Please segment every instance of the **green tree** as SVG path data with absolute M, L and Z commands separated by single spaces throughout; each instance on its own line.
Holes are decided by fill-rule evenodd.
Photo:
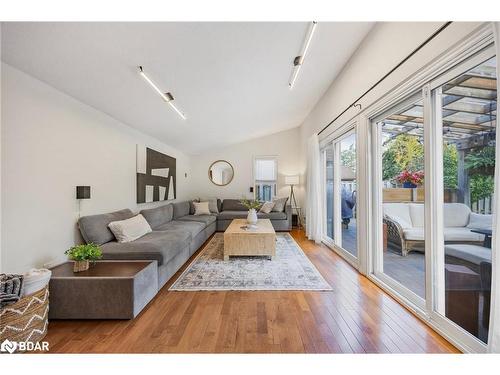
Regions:
M 409 135 L 402 134 L 389 141 L 386 146 L 386 150 L 383 154 L 382 158 L 383 174 L 383 180 L 387 181 L 392 180 L 405 169 L 412 171 L 412 172 L 424 170 L 424 145 L 420 143 L 417 137 Z M 443 149 L 444 187 L 448 189 L 456 189 L 458 178 L 457 174 L 458 160 L 458 154 L 455 145 L 451 144 L 444 144 Z
M 413 171 L 423 170 L 424 164 L 424 146 L 419 141 L 417 137 L 405 134 L 401 134 L 389 141 L 386 146 L 387 147 L 382 157 L 383 180 L 392 180 L 402 171 L 406 169 Z
M 443 175 L 444 181 L 443 181 L 445 189 L 456 189 L 458 186 L 458 153 L 455 145 L 451 144 L 443 144 Z
M 348 149 L 342 151 L 340 156 L 342 165 L 349 167 L 355 172 L 356 172 L 356 150 L 354 146 L 354 144 L 351 144 Z

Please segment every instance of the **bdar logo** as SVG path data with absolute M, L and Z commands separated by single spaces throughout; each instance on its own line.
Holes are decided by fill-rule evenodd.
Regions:
M 3 352 L 7 352 L 11 353 L 11 354 L 15 352 L 17 348 L 17 344 L 16 342 L 12 342 L 7 339 L 5 340 L 4 340 L 0 346 L 0 351 Z

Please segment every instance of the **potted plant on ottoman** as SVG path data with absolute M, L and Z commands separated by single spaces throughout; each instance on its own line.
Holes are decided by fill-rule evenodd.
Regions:
M 248 209 L 247 222 L 251 227 L 256 225 L 258 220 L 257 215 L 256 209 L 258 209 L 261 205 L 260 201 L 254 200 L 249 200 L 245 198 L 241 200 L 240 199 L 241 204 Z
M 417 186 L 422 184 L 424 176 L 424 174 L 422 171 L 412 172 L 408 170 L 404 169 L 396 178 L 396 181 L 402 184 L 404 188 L 416 188 Z
M 89 269 L 89 261 L 94 261 L 98 259 L 102 258 L 102 252 L 99 246 L 91 243 L 89 244 L 83 244 L 74 246 L 67 250 L 65 252 L 69 259 L 74 261 L 74 266 L 73 271 L 78 272 L 85 271 Z

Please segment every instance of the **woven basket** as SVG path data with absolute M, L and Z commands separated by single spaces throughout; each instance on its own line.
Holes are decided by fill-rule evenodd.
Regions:
M 7 339 L 11 341 L 22 342 L 31 342 L 35 343 L 41 341 L 47 333 L 48 322 L 49 294 L 48 286 L 30 295 L 24 297 L 15 303 L 6 306 L 0 309 L 0 343 Z

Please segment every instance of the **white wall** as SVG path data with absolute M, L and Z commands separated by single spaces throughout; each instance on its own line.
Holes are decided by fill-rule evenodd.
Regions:
M 39 267 L 47 262 L 64 259 L 63 252 L 81 239 L 76 227 L 78 205 L 75 196 L 75 185 L 91 185 L 92 199 L 82 201 L 82 215 L 101 213 L 124 208 L 139 210 L 147 205 L 136 205 L 136 144 L 140 143 L 177 158 L 177 199 L 188 199 L 190 182 L 190 160 L 188 156 L 147 136 L 27 75 L 8 65 L 2 63 L 2 155 L 2 233 L 2 272 L 22 272 L 32 267 Z M 183 177 L 188 172 L 188 178 Z
M 192 173 L 192 197 L 240 198 L 244 196 L 253 197 L 253 193 L 248 192 L 253 183 L 253 161 L 255 156 L 278 156 L 278 196 L 289 196 L 290 190 L 289 186 L 284 185 L 284 176 L 298 173 L 298 166 L 299 156 L 298 152 L 299 142 L 299 128 L 288 130 L 219 149 L 209 151 L 191 157 Z M 217 186 L 208 179 L 208 169 L 211 163 L 220 159 L 226 160 L 231 163 L 234 169 L 234 179 L 228 186 Z
M 338 115 L 364 92 L 386 74 L 443 25 L 443 23 L 427 22 L 378 22 L 358 48 L 322 98 L 319 101 L 300 127 L 300 150 L 299 167 L 302 179 L 300 191 L 301 205 L 305 207 L 305 173 L 307 162 L 306 150 L 308 138 L 314 133 L 319 131 Z M 480 23 L 474 23 L 454 22 L 379 85 L 360 102 L 364 109 L 423 67 L 474 30 Z M 351 109 L 334 123 L 323 135 L 330 133 L 337 127 L 342 125 L 358 113 L 360 109 Z

